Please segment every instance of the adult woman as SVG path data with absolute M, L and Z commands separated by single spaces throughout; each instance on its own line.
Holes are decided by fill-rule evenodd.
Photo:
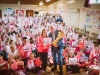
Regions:
M 42 30 L 42 34 L 38 39 L 38 48 L 39 56 L 42 62 L 42 70 L 44 70 L 45 71 L 47 66 L 47 62 L 48 50 L 50 46 L 50 44 L 44 44 L 43 41 L 44 38 L 47 38 L 47 33 L 45 29 Z

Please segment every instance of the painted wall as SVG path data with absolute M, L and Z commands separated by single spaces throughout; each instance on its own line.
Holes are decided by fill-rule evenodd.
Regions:
M 26 10 L 36 10 L 34 11 L 44 10 L 46 14 L 47 13 L 61 14 L 65 23 L 68 27 L 71 25 L 71 12 L 79 13 L 79 22 L 77 26 L 78 27 L 81 29 L 85 28 L 84 27 L 85 22 L 86 12 L 85 14 L 82 10 L 82 8 L 84 8 L 84 6 L 85 0 L 75 0 L 77 1 L 71 4 L 68 4 L 67 1 L 69 0 L 61 0 L 59 1 L 54 3 L 48 6 L 43 6 L 39 7 L 38 5 L 19 5 L 15 4 L 17 5 L 13 4 L 15 5 L 11 4 L 0 4 L 0 8 L 2 11 L 2 16 L 4 16 L 6 9 L 7 8 L 12 8 L 14 12 L 15 11 L 18 10 L 23 9 L 26 15 Z M 100 11 L 100 4 L 96 5 L 91 5 L 91 7 L 89 8 L 85 8 L 87 10 L 94 11 L 92 10 L 96 11 Z M 88 31 L 93 32 L 98 33 L 99 31 L 94 25 L 93 21 L 91 21 L 90 24 L 92 27 L 93 28 L 87 28 L 87 30 L 90 30 Z M 91 17 L 89 18 L 94 18 L 92 17 Z M 78 8 L 78 12 L 77 10 Z
M 47 10 L 47 6 L 41 6 L 41 7 L 37 5 L 19 5 L 15 4 L 17 5 L 13 4 L 0 4 L 0 10 L 2 10 L 2 15 L 3 17 L 5 13 L 6 15 L 6 8 L 12 8 L 13 11 L 20 10 L 24 10 L 24 16 L 26 14 L 26 10 L 34 10 L 35 11 L 44 10 L 46 14 L 48 11 Z
M 61 0 L 48 6 L 48 12 L 52 13 L 50 12 L 53 12 L 50 10 L 56 11 L 53 13 L 57 14 L 61 14 L 64 20 L 65 24 L 69 27 L 71 24 L 71 14 L 72 12 L 77 13 L 79 13 L 79 22 L 77 26 L 75 25 L 73 25 L 81 29 L 84 29 L 84 24 L 87 24 L 85 22 L 86 16 L 86 12 L 83 12 L 82 8 L 84 8 L 84 6 L 85 0 L 76 0 L 74 3 L 70 4 L 67 3 L 68 0 Z M 92 21 L 90 21 L 89 25 L 93 26 L 91 27 L 93 28 L 87 28 L 87 30 L 91 32 L 92 34 L 92 32 L 99 33 L 99 30 L 94 26 L 94 22 Z M 100 11 L 100 4 L 96 5 L 91 5 L 91 7 L 89 8 L 85 8 L 85 10 L 94 11 Z M 90 20 L 93 20 L 94 17 L 99 17 L 97 16 L 90 16 Z M 96 22 L 100 24 L 100 20 L 99 23 L 96 18 L 95 22 L 96 20 Z M 99 16 L 100 18 L 100 15 Z

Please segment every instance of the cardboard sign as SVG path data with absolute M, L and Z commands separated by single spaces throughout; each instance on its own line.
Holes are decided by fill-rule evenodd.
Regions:
M 69 58 L 69 64 L 77 64 L 77 58 Z
M 52 40 L 52 38 L 43 38 L 43 44 L 51 44 Z

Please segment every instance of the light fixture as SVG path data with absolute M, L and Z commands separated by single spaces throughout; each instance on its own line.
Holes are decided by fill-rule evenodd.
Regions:
M 20 5 L 20 1 L 18 1 L 18 5 Z
M 75 0 L 70 0 L 66 2 L 69 4 L 71 4 L 75 2 Z
M 50 0 L 46 0 L 46 2 L 52 1 Z
M 39 6 L 42 6 L 44 4 L 42 0 L 39 4 Z

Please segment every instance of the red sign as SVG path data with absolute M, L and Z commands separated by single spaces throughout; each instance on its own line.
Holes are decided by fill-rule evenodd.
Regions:
M 16 14 L 19 15 L 24 15 L 24 10 L 16 10 Z

